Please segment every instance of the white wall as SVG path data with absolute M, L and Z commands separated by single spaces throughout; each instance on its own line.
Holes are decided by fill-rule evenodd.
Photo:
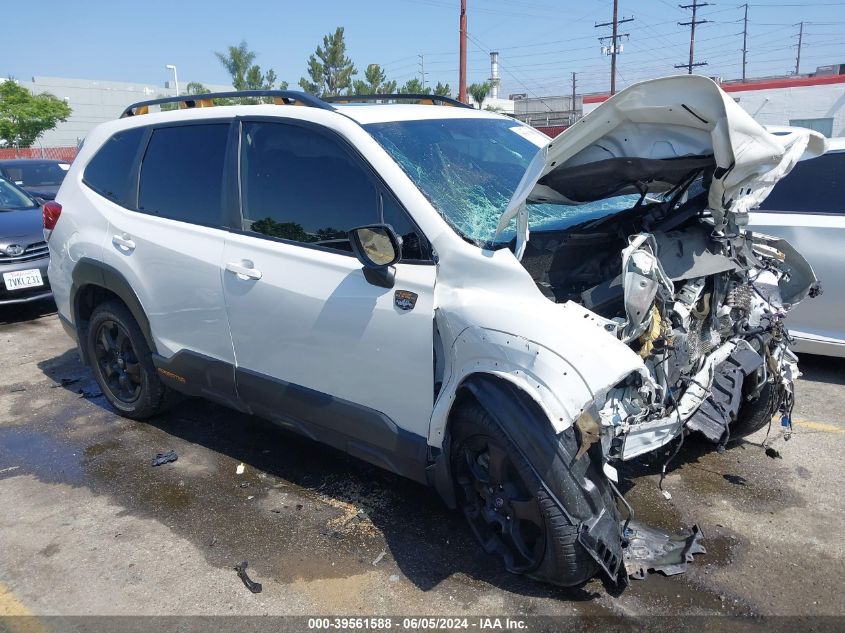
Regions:
M 739 91 L 729 93 L 731 97 L 738 99 L 738 103 L 759 122 L 764 125 L 789 125 L 790 120 L 829 118 L 833 119 L 832 136 L 845 136 L 845 83 L 826 85 Z
M 500 99 L 494 99 L 487 97 L 483 103 L 483 108 L 494 108 L 503 113 L 514 113 L 514 102 L 513 100 L 498 98 Z M 477 105 L 472 97 L 468 93 L 467 98 L 469 104 L 477 108 Z
M 38 76 L 29 81 L 19 81 L 20 85 L 28 89 L 33 93 L 50 93 L 60 99 L 65 99 L 72 109 L 72 114 L 66 122 L 61 123 L 53 130 L 46 132 L 36 140 L 35 147 L 59 147 L 76 146 L 97 124 L 117 118 L 127 106 L 135 102 L 173 95 L 174 91 L 161 86 L 120 82 Z M 231 86 L 206 85 L 210 90 L 217 91 L 231 90 Z M 182 89 L 187 84 L 180 84 Z

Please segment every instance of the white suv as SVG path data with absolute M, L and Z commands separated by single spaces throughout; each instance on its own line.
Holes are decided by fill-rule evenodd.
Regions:
M 554 141 L 510 118 L 440 98 L 426 104 L 328 102 L 293 92 L 249 93 L 276 103 L 208 107 L 218 95 L 179 98 L 183 109 L 149 114 L 161 100 L 132 105 L 121 119 L 101 125 L 88 136 L 44 222 L 51 254 L 50 275 L 61 319 L 112 405 L 125 417 L 144 418 L 161 412 L 171 390 L 204 397 L 255 414 L 412 479 L 433 485 L 449 505 L 460 507 L 486 551 L 500 555 L 508 570 L 563 585 L 579 584 L 602 569 L 614 580 L 624 578 L 623 551 L 628 536 L 620 519 L 613 463 L 657 449 L 696 430 L 718 446 L 765 425 L 779 408 L 788 422 L 795 366 L 782 320 L 787 309 L 811 292 L 815 279 L 807 263 L 785 242 L 743 232 L 747 212 L 802 155 L 824 152 L 823 141 L 807 132 L 777 138 L 767 133 L 707 78 L 684 76 L 646 82 L 617 94 Z

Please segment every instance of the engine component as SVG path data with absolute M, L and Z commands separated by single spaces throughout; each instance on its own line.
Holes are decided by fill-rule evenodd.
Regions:
M 622 266 L 624 302 L 627 319 L 622 330 L 624 342 L 633 341 L 649 328 L 650 322 L 651 308 L 661 289 L 664 299 L 670 299 L 674 294 L 674 286 L 665 273 L 655 253 L 656 242 L 651 234 L 643 233 L 630 238 L 629 246 L 622 252 Z

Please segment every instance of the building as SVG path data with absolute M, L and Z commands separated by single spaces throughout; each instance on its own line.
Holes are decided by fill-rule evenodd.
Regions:
M 723 81 L 719 78 L 714 78 L 727 93 L 762 125 L 799 126 L 816 130 L 828 137 L 845 135 L 845 63 L 820 67 L 809 75 L 759 78 L 743 82 L 738 80 Z M 584 95 L 582 111 L 586 115 L 610 97 L 606 94 Z
M 66 101 L 72 109 L 72 114 L 66 122 L 61 123 L 54 129 L 46 132 L 36 140 L 35 147 L 75 147 L 97 124 L 118 118 L 127 105 L 139 101 L 174 95 L 176 90 L 167 82 L 161 86 L 123 82 L 38 76 L 29 81 L 19 81 L 20 85 L 30 90 L 33 94 L 48 93 Z M 211 85 L 205 84 L 212 91 L 233 90 L 230 86 Z
M 573 96 L 528 97 L 523 94 L 515 94 L 511 96 L 514 105 L 513 112 L 516 118 L 539 129 L 550 136 L 555 136 L 564 130 L 582 116 L 582 97 L 576 95 L 573 102 Z

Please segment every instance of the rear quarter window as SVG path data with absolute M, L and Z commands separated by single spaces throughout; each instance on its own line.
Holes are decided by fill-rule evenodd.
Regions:
M 799 162 L 787 176 L 776 184 L 769 196 L 762 202 L 760 209 L 764 211 L 818 214 L 845 214 L 845 201 L 842 196 L 845 191 L 845 152 L 837 152 L 823 155 L 817 158 Z
M 83 182 L 93 190 L 102 195 L 125 207 L 130 207 L 133 203 L 130 182 L 132 167 L 145 131 L 144 127 L 138 127 L 118 132 L 108 139 L 89 162 L 85 169 L 83 176 Z
M 202 225 L 218 226 L 222 224 L 222 202 L 224 163 L 229 127 L 229 122 L 157 128 L 153 131 L 142 162 L 138 198 L 138 211 L 172 219 Z

